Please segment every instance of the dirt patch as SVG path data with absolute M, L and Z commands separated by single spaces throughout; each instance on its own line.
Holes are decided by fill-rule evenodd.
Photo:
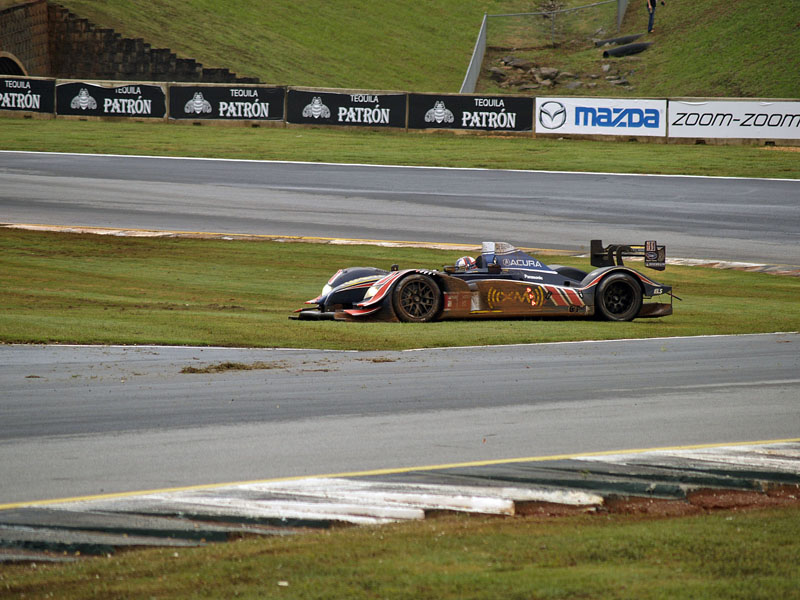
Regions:
M 685 500 L 676 500 L 630 497 L 615 497 L 606 499 L 603 508 L 609 513 L 627 515 L 644 515 L 662 517 L 678 517 L 697 514 L 703 512 L 701 508 L 693 505 Z
M 282 361 L 268 362 L 257 361 L 253 363 L 225 362 L 199 367 L 188 366 L 181 369 L 180 373 L 189 374 L 199 374 L 218 373 L 230 371 L 257 370 L 279 369 L 286 368 L 286 363 Z
M 614 514 L 643 515 L 666 517 L 677 517 L 705 513 L 717 510 L 741 510 L 793 505 L 800 505 L 800 486 L 787 485 L 772 487 L 765 491 L 706 489 L 698 490 L 688 493 L 685 500 L 659 499 L 636 497 L 607 497 L 601 510 Z
M 718 490 L 698 490 L 687 495 L 687 499 L 691 504 L 699 507 L 704 510 L 727 509 L 758 508 L 774 506 L 781 506 L 791 504 L 800 504 L 800 489 L 795 486 L 783 486 L 769 490 L 764 493 L 756 491 Z
M 522 501 L 514 503 L 514 515 L 530 517 L 530 516 L 557 517 L 585 514 L 596 510 L 595 506 L 577 506 L 547 502 L 539 501 Z
M 765 146 L 764 149 L 767 150 L 772 151 L 795 152 L 800 152 L 800 147 L 792 146 Z

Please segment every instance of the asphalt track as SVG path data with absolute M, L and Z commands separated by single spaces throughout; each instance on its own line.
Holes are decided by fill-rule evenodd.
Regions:
M 485 239 L 504 240 L 523 247 L 586 250 L 590 239 L 601 238 L 608 243 L 641 243 L 650 238 L 667 245 L 668 256 L 800 266 L 800 181 L 429 168 L 136 157 L 0 152 L 0 222 L 82 226 L 466 243 L 476 244 Z
M 429 464 L 414 476 L 436 482 L 441 466 L 452 465 L 449 474 L 485 463 L 477 479 L 520 475 L 504 464 L 522 457 L 521 470 L 531 476 L 526 460 L 627 449 L 795 439 L 800 431 L 800 351 L 797 333 L 770 335 L 366 353 L 198 348 L 0 346 L 0 510 L 14 527 L 0 532 L 0 540 L 29 545 L 27 526 L 54 516 L 49 513 L 11 513 L 11 504 L 211 484 L 343 473 L 408 472 Z M 594 236 L 619 243 L 657 238 L 673 256 L 800 266 L 800 183 L 790 181 L 325 165 L 1 152 L 0 157 L 0 222 L 16 223 L 467 243 L 493 238 L 522 245 L 581 251 Z M 267 362 L 273 368 L 212 374 L 181 374 L 182 367 L 226 362 Z M 777 479 L 797 476 L 795 447 L 758 452 L 784 453 Z M 541 481 L 549 482 L 553 472 L 587 473 L 585 465 L 555 463 Z M 621 457 L 631 480 L 652 477 L 653 466 L 633 468 Z M 59 520 L 70 529 L 81 517 L 68 505 Z M 233 485 L 224 504 L 255 491 Z M 708 465 L 702 457 L 699 464 L 682 465 L 679 477 Z M 597 476 L 605 482 L 609 477 L 604 465 Z
M 391 352 L 340 352 L 303 350 L 143 347 L 0 346 L 0 415 L 0 504 L 64 497 L 252 480 L 635 448 L 796 438 L 800 429 L 800 334 L 782 334 L 572 343 Z M 210 374 L 183 374 L 181 369 L 227 362 L 265 362 L 271 368 Z

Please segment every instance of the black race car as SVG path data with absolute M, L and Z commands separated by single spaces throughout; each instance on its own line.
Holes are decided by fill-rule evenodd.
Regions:
M 597 317 L 613 321 L 629 321 L 635 318 L 660 317 L 672 314 L 672 287 L 655 281 L 622 263 L 624 257 L 642 257 L 646 267 L 661 270 L 665 269 L 665 248 L 650 240 L 643 245 L 602 245 L 601 240 L 591 240 L 591 264 L 595 269 L 588 273 L 576 268 L 546 264 L 505 242 L 484 242 L 478 259 L 467 256 L 440 270 L 417 268 L 399 270 L 396 264 L 388 271 L 371 267 L 352 267 L 340 270 L 330 278 L 319 296 L 306 302 L 314 307 L 299 309 L 290 317 L 301 320 L 320 319 L 425 322 L 445 319 L 535 317 Z M 657 296 L 667 297 L 667 302 L 650 301 Z

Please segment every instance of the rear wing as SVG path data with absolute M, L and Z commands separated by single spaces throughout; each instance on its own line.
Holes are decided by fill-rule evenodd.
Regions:
M 645 266 L 657 270 L 664 270 L 666 265 L 666 255 L 665 246 L 657 244 L 655 240 L 646 241 L 644 245 L 629 245 L 611 244 L 604 247 L 601 240 L 591 240 L 591 264 L 595 267 L 603 267 L 619 265 L 623 265 L 623 257 L 643 257 Z

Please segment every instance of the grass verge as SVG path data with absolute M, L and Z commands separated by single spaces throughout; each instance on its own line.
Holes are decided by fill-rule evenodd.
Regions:
M 499 59 L 509 55 L 529 60 L 540 66 L 552 67 L 575 74 L 582 84 L 571 90 L 566 85 L 570 80 L 563 81 L 554 89 L 540 88 L 528 94 L 607 97 L 707 97 L 794 98 L 798 96 L 797 80 L 793 66 L 800 51 L 795 0 L 776 0 L 766 3 L 723 0 L 696 0 L 692 2 L 668 2 L 657 6 L 654 32 L 636 40 L 653 44 L 646 52 L 626 57 L 602 58 L 603 48 L 594 47 L 593 39 L 616 37 L 616 28 L 607 28 L 604 34 L 598 35 L 595 29 L 604 13 L 616 11 L 612 4 L 585 11 L 565 14 L 558 19 L 568 29 L 555 47 L 551 43 L 546 19 L 527 17 L 496 19 L 490 23 L 488 47 L 478 90 L 487 93 L 518 93 L 517 86 L 504 88 L 490 78 L 489 67 L 502 67 Z M 644 1 L 637 0 L 628 4 L 620 35 L 646 33 L 648 14 Z M 619 74 L 629 85 L 611 84 L 604 76 Z M 566 0 L 571 6 L 591 4 L 582 0 Z M 613 22 L 613 16 L 605 16 L 605 23 Z M 603 70 L 603 65 L 612 67 L 610 72 Z
M 439 268 L 452 263 L 460 252 L 413 248 L 215 240 L 127 238 L 0 229 L 0 341 L 24 343 L 79 343 L 170 344 L 382 350 L 427 347 L 722 334 L 736 334 L 799 330 L 800 318 L 795 305 L 800 288 L 800 278 L 706 268 L 670 266 L 656 277 L 671 286 L 684 301 L 676 304 L 674 316 L 620 323 L 562 320 L 454 321 L 420 325 L 385 323 L 301 322 L 287 320 L 288 314 L 316 295 L 333 272 L 342 267 L 360 265 Z M 588 260 L 554 256 L 548 261 L 588 268 Z
M 791 148 L 767 148 L 751 146 L 698 146 L 547 139 L 515 136 L 459 135 L 448 132 L 433 134 L 380 131 L 298 128 L 195 127 L 163 123 L 87 122 L 60 120 L 28 120 L 0 118 L 0 149 L 9 150 L 164 156 L 208 157 L 215 158 L 410 165 L 474 168 L 640 173 L 775 178 L 800 178 L 800 162 Z
M 47 597 L 52 591 L 58 598 L 285 598 L 410 599 L 487 599 L 636 598 L 640 600 L 668 598 L 748 599 L 798 598 L 797 556 L 800 552 L 800 511 L 796 506 L 748 512 L 723 512 L 700 516 L 666 519 L 599 514 L 556 518 L 486 518 L 451 516 L 427 521 L 319 532 L 290 538 L 252 539 L 194 549 L 140 551 L 64 565 L 9 566 L 0 571 L 0 587 L 6 597 Z

